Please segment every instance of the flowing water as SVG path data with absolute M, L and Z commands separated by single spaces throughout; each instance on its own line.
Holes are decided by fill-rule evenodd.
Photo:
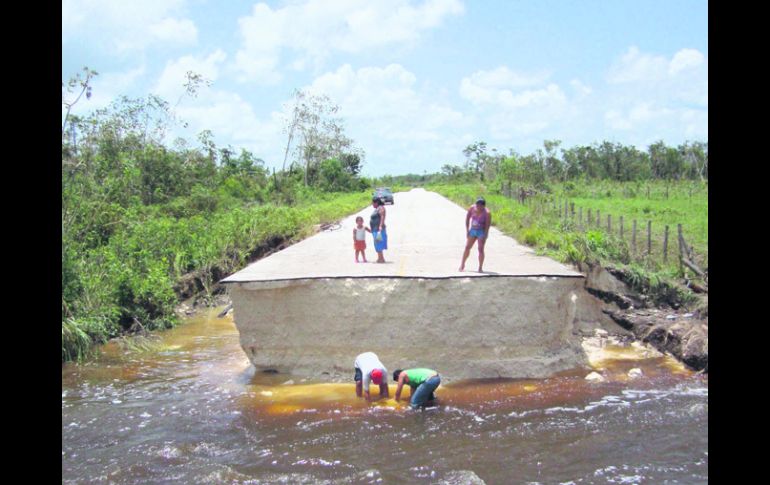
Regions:
M 415 413 L 391 398 L 368 404 L 356 398 L 353 381 L 337 384 L 311 383 L 294 376 L 256 373 L 238 344 L 238 334 L 231 318 L 217 319 L 215 309 L 163 334 L 149 351 L 128 351 L 113 343 L 106 345 L 100 357 L 82 365 L 65 364 L 62 371 L 62 483 L 228 483 L 239 484 L 400 483 L 489 484 L 534 483 L 704 483 L 708 481 L 708 378 L 688 371 L 671 359 L 637 345 L 614 345 L 598 338 L 586 342 L 592 349 L 592 369 L 578 369 L 542 380 L 496 380 L 443 384 L 437 389 L 438 407 Z M 607 378 L 599 383 L 584 378 L 593 370 Z M 640 377 L 628 376 L 634 367 L 642 372 Z

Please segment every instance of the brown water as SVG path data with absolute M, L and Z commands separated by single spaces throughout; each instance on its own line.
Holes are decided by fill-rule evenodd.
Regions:
M 648 356 L 640 348 L 608 346 L 591 369 L 578 369 L 543 380 L 487 381 L 443 384 L 437 391 L 439 407 L 414 413 L 392 399 L 368 404 L 356 398 L 352 381 L 342 384 L 314 384 L 293 376 L 256 373 L 238 344 L 238 333 L 231 319 L 216 319 L 216 310 L 162 334 L 154 350 L 132 353 L 110 343 L 99 358 L 82 365 L 66 364 L 62 371 L 62 483 L 308 483 L 488 483 L 706 483 L 708 479 L 708 378 L 688 372 L 668 357 Z M 583 378 L 593 369 L 608 378 L 596 384 Z M 627 374 L 631 368 L 641 369 L 643 376 L 632 380 Z M 351 355 L 360 351 L 377 349 L 351 349 Z

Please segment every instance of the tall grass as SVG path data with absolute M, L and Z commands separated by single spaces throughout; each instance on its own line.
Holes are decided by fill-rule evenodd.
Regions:
M 208 214 L 177 218 L 156 210 L 132 213 L 123 220 L 119 231 L 112 235 L 106 245 L 82 251 L 69 251 L 78 255 L 71 264 L 71 271 L 77 279 L 78 294 L 66 305 L 69 317 L 62 320 L 62 360 L 80 359 L 90 354 L 92 345 L 120 335 L 137 320 L 148 330 L 169 328 L 178 322 L 174 310 L 179 298 L 174 289 L 177 282 L 186 274 L 195 272 L 207 289 L 213 288 L 215 275 L 227 274 L 241 268 L 255 249 L 276 240 L 297 240 L 312 234 L 315 225 L 333 222 L 368 205 L 372 193 L 368 192 L 333 194 L 309 194 L 292 207 L 269 205 L 233 207 Z

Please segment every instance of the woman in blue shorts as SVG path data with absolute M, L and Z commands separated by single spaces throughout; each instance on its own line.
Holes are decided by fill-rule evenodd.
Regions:
M 387 242 L 387 235 L 385 222 L 386 214 L 385 208 L 382 199 L 373 196 L 372 203 L 374 210 L 370 218 L 370 228 L 374 241 L 374 246 L 378 256 L 377 263 L 385 263 L 383 251 L 388 249 Z
M 466 261 L 475 242 L 478 240 L 479 263 L 478 272 L 483 272 L 484 255 L 484 249 L 491 224 L 491 213 L 486 207 L 485 199 L 479 197 L 475 204 L 468 208 L 465 222 L 467 239 L 459 271 L 464 271 Z

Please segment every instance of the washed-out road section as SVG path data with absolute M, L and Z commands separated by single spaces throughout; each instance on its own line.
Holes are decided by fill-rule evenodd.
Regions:
M 601 312 L 599 302 L 585 291 L 583 275 L 522 245 L 493 227 L 489 232 L 483 273 L 478 272 L 478 252 L 474 246 L 463 273 L 458 270 L 465 243 L 465 209 L 435 193 L 417 189 L 395 194 L 395 204 L 386 206 L 388 241 L 384 264 L 373 263 L 376 259 L 371 234 L 367 234 L 367 263 L 355 263 L 352 232 L 359 214 L 368 226 L 371 206 L 341 221 L 338 228 L 324 231 L 258 261 L 223 280 L 229 286 L 242 348 L 256 368 L 326 380 L 352 377 L 353 362 L 358 352 L 375 351 L 391 372 L 397 367 L 425 366 L 439 370 L 445 381 L 470 378 L 515 377 L 542 377 L 588 363 L 580 344 L 582 335 L 600 327 L 611 331 L 618 327 Z

